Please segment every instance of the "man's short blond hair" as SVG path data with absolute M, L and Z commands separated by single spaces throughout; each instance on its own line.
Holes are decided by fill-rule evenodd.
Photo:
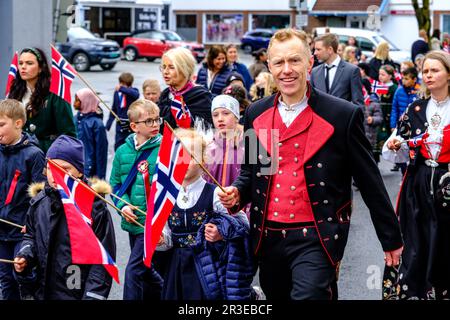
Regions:
M 284 28 L 286 29 L 281 29 L 276 32 L 275 33 L 272 37 L 269 44 L 268 48 L 269 60 L 270 58 L 270 50 L 273 45 L 275 41 L 281 42 L 289 40 L 293 38 L 297 38 L 301 40 L 302 43 L 305 50 L 305 52 L 308 56 L 308 58 L 311 54 L 310 46 L 308 44 L 308 40 L 307 42 L 308 37 L 307 33 L 301 30 L 298 30 L 290 28 Z
M 17 100 L 13 99 L 7 99 L 3 100 L 0 100 L 0 116 L 3 116 L 13 120 L 14 121 L 18 120 L 22 120 L 24 125 L 27 119 L 26 116 L 26 112 L 25 108 L 23 104 Z
M 159 107 L 153 102 L 145 99 L 138 99 L 130 105 L 127 114 L 130 121 L 130 122 L 134 122 L 138 121 L 141 116 L 143 112 L 154 113 L 158 115 L 159 115 L 160 111 Z

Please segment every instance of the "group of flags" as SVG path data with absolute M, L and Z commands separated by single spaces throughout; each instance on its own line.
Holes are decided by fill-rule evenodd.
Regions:
M 177 197 L 188 168 L 190 160 L 190 154 L 183 147 L 181 142 L 166 123 L 157 162 L 150 189 L 146 187 L 147 197 L 147 216 L 145 226 L 145 245 L 143 257 L 144 265 L 151 267 L 151 260 L 156 247 L 168 218 L 176 202 Z M 66 217 L 70 240 L 72 255 L 72 264 L 102 264 L 115 281 L 119 283 L 119 273 L 117 265 L 96 236 L 92 228 L 92 209 L 96 193 L 85 183 L 73 178 L 61 168 L 50 161 L 49 166 L 56 185 L 61 197 Z M 52 66 L 50 91 L 71 103 L 71 85 L 77 73 L 74 68 L 70 65 L 56 49 L 52 47 Z M 175 96 L 172 102 L 171 109 L 178 127 L 187 128 L 191 126 L 191 115 L 181 96 Z M 18 68 L 18 52 L 13 55 L 4 96 L 8 96 L 12 83 L 17 76 Z
M 51 47 L 52 67 L 51 73 L 50 92 L 51 92 L 59 96 L 71 104 L 71 85 L 77 74 L 75 70 L 54 47 Z M 19 70 L 18 61 L 18 54 L 16 51 L 12 59 L 8 75 L 7 83 L 5 91 L 6 98 L 9 94 L 11 86 L 14 80 L 17 76 L 18 68 Z

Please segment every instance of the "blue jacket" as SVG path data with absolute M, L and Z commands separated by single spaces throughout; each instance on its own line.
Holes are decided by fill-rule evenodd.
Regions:
M 23 133 L 22 138 L 18 144 L 8 146 L 0 144 L 0 218 L 21 225 L 25 225 L 26 216 L 29 206 L 30 198 L 27 193 L 28 187 L 31 183 L 43 181 L 47 178 L 43 175 L 43 170 L 45 166 L 45 157 L 43 152 L 39 147 L 38 141 L 27 133 Z M 18 241 L 22 240 L 22 235 L 19 228 L 0 222 L 0 241 Z M 10 190 L 15 190 L 8 204 L 5 205 Z M 11 187 L 13 181 L 16 181 L 15 189 Z
M 130 105 L 139 98 L 139 89 L 132 87 L 126 87 L 122 86 L 119 90 L 114 92 L 112 110 L 117 114 L 120 119 L 128 119 L 127 112 Z M 116 118 L 110 112 L 109 118 L 107 122 L 106 129 L 109 131 L 113 122 Z M 119 92 L 123 93 L 126 97 L 126 103 L 124 108 L 120 108 L 120 101 Z
M 390 128 L 397 128 L 397 123 L 400 117 L 411 103 L 417 99 L 417 90 L 421 87 L 417 84 L 412 88 L 406 88 L 400 85 L 397 89 L 395 93 L 393 98 L 392 109 L 390 119 Z
M 197 234 L 196 244 L 193 248 L 196 269 L 205 295 L 208 300 L 250 300 L 251 286 L 254 274 L 254 270 L 249 238 L 249 228 L 245 223 L 229 215 L 221 214 L 208 215 Z M 212 223 L 216 225 L 224 240 L 213 243 L 205 241 L 204 231 L 206 223 Z
M 196 83 L 202 85 L 212 93 L 213 97 L 222 93 L 222 91 L 226 86 L 227 80 L 229 76 L 230 72 L 227 66 L 228 65 L 224 65 L 222 69 L 217 73 L 215 77 L 211 82 L 209 88 L 207 84 L 208 76 L 208 68 L 206 63 L 203 63 L 203 66 L 198 71 Z
M 89 178 L 95 176 L 101 179 L 105 179 L 107 162 L 108 142 L 105 127 L 102 120 L 103 115 L 95 112 L 85 114 L 78 112 L 74 119 L 77 126 L 77 130 L 78 138 L 84 143 L 85 157 L 85 170 L 84 172 L 85 176 Z
M 244 64 L 236 62 L 231 65 L 229 65 L 229 71 L 232 72 L 234 71 L 239 73 L 244 79 L 244 84 L 247 91 L 249 91 L 251 86 L 253 83 L 254 82 L 247 68 Z

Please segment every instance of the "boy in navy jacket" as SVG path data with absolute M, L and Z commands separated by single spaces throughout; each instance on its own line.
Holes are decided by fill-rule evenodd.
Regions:
M 126 138 L 131 132 L 129 126 L 129 120 L 127 114 L 128 109 L 131 104 L 139 98 L 139 89 L 132 87 L 134 79 L 133 75 L 130 73 L 122 73 L 119 77 L 119 84 L 115 88 L 112 108 L 113 112 L 117 114 L 120 119 L 120 124 L 118 121 L 116 125 L 116 129 L 115 144 L 114 148 L 116 151 L 118 147 L 124 143 Z M 107 122 L 106 129 L 109 131 L 114 120 L 114 116 L 111 112 L 109 118 Z
M 31 183 L 46 180 L 43 174 L 44 164 L 44 154 L 39 147 L 37 140 L 21 130 L 26 120 L 25 107 L 18 100 L 7 99 L 0 102 L 0 219 L 23 226 L 25 222 L 30 198 L 27 193 L 27 188 Z M 12 260 L 17 252 L 23 237 L 21 229 L 5 222 L 0 222 L 0 258 Z M 19 286 L 13 275 L 13 265 L 0 262 L 0 282 L 3 298 L 7 300 L 18 300 L 22 297 L 19 292 Z

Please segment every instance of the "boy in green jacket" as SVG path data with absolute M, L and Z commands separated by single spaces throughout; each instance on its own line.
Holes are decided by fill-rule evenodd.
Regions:
M 123 300 L 160 299 L 163 281 L 161 277 L 153 268 L 149 269 L 143 264 L 144 242 L 144 229 L 135 222 L 145 225 L 145 215 L 133 209 L 133 205 L 146 213 L 147 208 L 146 197 L 146 190 L 150 190 L 151 183 L 155 168 L 158 153 L 162 137 L 159 131 L 162 120 L 159 116 L 159 107 L 149 100 L 140 99 L 131 104 L 127 113 L 133 133 L 126 138 L 126 142 L 117 149 L 113 163 L 110 181 L 115 193 L 128 203 L 117 200 L 116 204 L 122 211 L 122 229 L 129 233 L 131 252 L 125 273 Z

